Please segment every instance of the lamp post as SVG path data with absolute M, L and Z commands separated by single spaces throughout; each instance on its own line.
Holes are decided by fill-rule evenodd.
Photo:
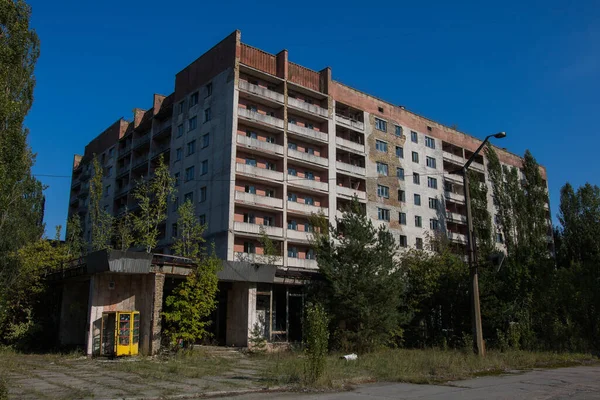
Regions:
M 471 281 L 471 308 L 473 332 L 474 348 L 475 353 L 481 356 L 485 356 L 485 347 L 483 338 L 479 294 L 478 281 L 478 272 L 474 257 L 475 248 L 469 185 L 468 169 L 474 159 L 479 153 L 491 137 L 499 139 L 506 137 L 506 132 L 500 132 L 492 135 L 488 135 L 477 149 L 466 162 L 462 169 L 464 192 L 467 214 L 467 226 L 468 228 L 467 237 L 468 262 Z

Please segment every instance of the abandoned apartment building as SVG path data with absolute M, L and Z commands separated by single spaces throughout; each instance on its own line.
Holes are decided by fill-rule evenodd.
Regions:
M 176 200 L 169 206 L 167 222 L 161 226 L 161 238 L 155 253 L 169 254 L 172 238 L 177 236 L 177 206 L 187 199 L 193 201 L 200 222 L 207 224 L 206 240 L 215 243 L 217 254 L 226 266 L 220 276 L 219 304 L 214 326 L 217 341 L 226 345 L 247 346 L 250 332 L 257 321 L 262 321 L 270 342 L 299 340 L 302 283 L 318 272 L 315 255 L 308 242 L 313 228 L 308 220 L 312 213 L 323 213 L 332 224 L 355 196 L 376 225 L 386 224 L 402 248 L 423 248 L 428 232 L 443 231 L 459 253 L 465 251 L 467 225 L 461 176 L 451 173 L 460 168 L 479 146 L 480 140 L 333 80 L 330 67 L 317 72 L 289 61 L 287 49 L 274 55 L 242 43 L 240 31 L 234 32 L 175 75 L 174 92 L 165 96 L 155 94 L 150 109 L 134 108 L 132 120 L 118 119 L 85 147 L 84 154 L 74 156 L 69 211 L 81 215 L 85 239 L 90 240 L 91 230 L 88 207 L 92 157 L 96 153 L 104 168 L 103 208 L 116 217 L 126 209 L 135 210 L 137 204 L 131 192 L 136 182 L 152 175 L 162 154 L 176 180 Z M 87 289 L 89 295 L 86 348 L 92 354 L 99 303 L 118 311 L 120 306 L 138 309 L 144 333 L 139 340 L 144 352 L 154 352 L 153 340 L 160 326 L 157 314 L 160 300 L 185 274 L 181 264 L 160 272 L 177 258 L 158 257 L 146 260 L 146 272 L 112 271 L 116 261 L 106 262 L 101 273 L 90 262 L 84 275 L 64 281 L 64 302 L 75 296 L 82 300 Z M 262 230 L 283 250 L 272 262 L 268 275 L 255 267 L 264 251 L 258 239 Z M 523 159 L 503 149 L 495 148 L 502 165 L 520 167 Z M 484 154 L 477 156 L 471 166 L 479 179 L 489 185 Z M 64 343 L 83 340 L 65 325 Z M 488 193 L 488 207 L 492 216 L 496 214 L 492 196 Z M 496 238 L 498 247 L 504 246 L 501 234 Z

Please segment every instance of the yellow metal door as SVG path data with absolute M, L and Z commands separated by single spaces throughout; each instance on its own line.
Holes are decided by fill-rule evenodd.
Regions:
M 132 329 L 131 322 L 132 312 L 117 312 L 117 332 L 116 330 L 117 337 L 116 356 L 131 355 L 131 343 Z

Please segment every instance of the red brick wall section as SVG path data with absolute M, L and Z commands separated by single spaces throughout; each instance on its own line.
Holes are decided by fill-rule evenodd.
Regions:
M 154 114 L 157 114 L 160 110 L 163 102 L 166 98 L 166 96 L 158 94 L 154 94 L 153 101 L 153 110 Z
M 133 112 L 133 116 L 134 128 L 136 128 L 141 124 L 144 117 L 144 115 L 146 112 L 146 110 L 138 108 L 134 108 Z
M 283 79 L 287 79 L 288 73 L 288 52 L 287 50 L 283 50 L 277 54 L 276 57 L 276 63 L 277 75 L 278 77 Z
M 241 53 L 240 62 L 251 67 L 267 73 L 273 75 L 277 75 L 277 63 L 276 56 L 268 53 L 261 50 L 245 44 L 241 44 Z
M 235 61 L 237 56 L 240 38 L 240 32 L 236 30 L 231 34 L 205 53 L 176 75 L 175 84 L 174 102 L 177 102 L 183 98 L 192 90 L 208 82 L 215 76 L 228 68 L 235 66 Z
M 288 65 L 288 80 L 292 82 L 305 87 L 316 91 L 320 91 L 320 74 L 307 68 L 301 66 L 297 64 L 289 62 Z

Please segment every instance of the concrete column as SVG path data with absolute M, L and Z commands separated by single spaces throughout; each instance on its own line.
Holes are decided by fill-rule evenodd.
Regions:
M 156 273 L 154 276 L 154 281 L 152 286 L 153 290 L 153 305 L 151 325 L 151 331 L 152 339 L 150 345 L 149 354 L 153 355 L 159 352 L 161 340 L 161 318 L 163 299 L 165 276 L 163 273 Z
M 99 345 L 102 311 L 103 309 L 99 300 L 99 292 L 98 290 L 99 284 L 97 275 L 92 275 L 89 283 L 88 312 L 86 328 L 86 340 L 85 347 L 87 355 L 94 355 L 94 339 L 97 338 L 97 344 Z
M 231 288 L 228 292 L 227 299 L 226 344 L 229 346 L 242 347 L 247 347 L 250 331 L 256 322 L 256 284 L 245 282 L 233 282 Z

